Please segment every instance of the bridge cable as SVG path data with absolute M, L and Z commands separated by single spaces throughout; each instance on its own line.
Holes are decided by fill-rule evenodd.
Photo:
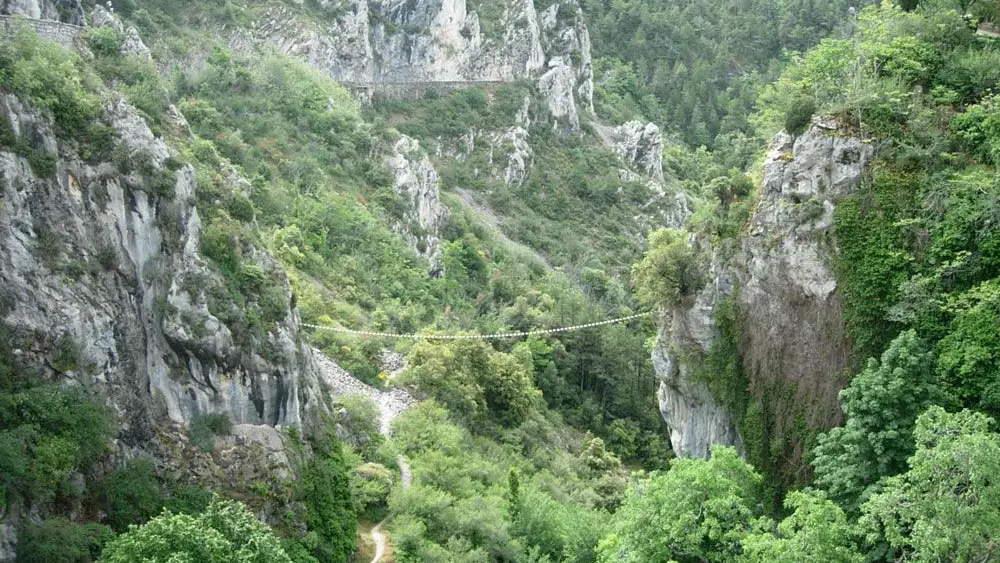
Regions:
M 474 334 L 429 334 L 397 333 L 357 330 L 334 326 L 320 325 L 304 323 L 300 326 L 316 329 L 359 336 L 411 339 L 442 340 L 488 340 L 514 338 L 568 332 L 589 328 L 625 322 L 651 315 L 651 311 L 638 314 L 584 324 L 547 329 L 507 332 L 482 335 Z

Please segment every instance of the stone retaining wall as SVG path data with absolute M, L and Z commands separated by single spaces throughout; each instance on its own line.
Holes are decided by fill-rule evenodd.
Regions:
M 73 49 L 80 34 L 85 28 L 83 27 L 51 20 L 43 20 L 28 18 L 21 16 L 0 16 L 0 26 L 5 34 L 12 34 L 17 28 L 20 22 L 30 25 L 41 38 L 58 43 L 68 49 Z

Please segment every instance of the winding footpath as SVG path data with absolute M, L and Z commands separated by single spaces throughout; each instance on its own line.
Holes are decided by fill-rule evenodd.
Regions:
M 366 384 L 355 378 L 333 361 L 326 357 L 321 351 L 313 349 L 313 355 L 325 380 L 330 386 L 335 397 L 351 394 L 361 394 L 372 400 L 379 409 L 379 433 L 388 438 L 391 431 L 391 424 L 396 418 L 416 402 L 410 394 L 401 389 L 383 391 Z M 385 555 L 389 545 L 388 536 L 381 530 L 391 516 L 387 516 L 374 527 L 370 533 L 377 549 L 370 563 L 379 563 Z M 407 458 L 401 454 L 397 458 L 403 488 L 409 488 L 412 482 L 412 474 Z

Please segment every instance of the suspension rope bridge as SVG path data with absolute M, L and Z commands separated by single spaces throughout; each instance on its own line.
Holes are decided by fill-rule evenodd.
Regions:
M 652 315 L 651 311 L 622 317 L 583 324 L 547 329 L 498 333 L 482 335 L 476 334 L 430 334 L 398 333 L 355 330 L 341 327 L 301 323 L 301 326 L 316 329 L 359 336 L 406 339 L 447 340 L 490 340 L 515 338 L 569 332 L 595 327 L 621 323 Z

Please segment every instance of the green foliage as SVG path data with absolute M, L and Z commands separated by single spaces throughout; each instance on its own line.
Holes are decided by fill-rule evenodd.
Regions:
M 887 542 L 892 558 L 916 561 L 985 561 L 995 557 L 998 547 L 997 531 L 1000 527 L 1000 485 L 995 477 L 1000 473 L 1000 436 L 988 430 L 993 421 L 981 414 L 964 411 L 954 414 L 946 413 L 941 407 L 932 407 L 916 421 L 916 451 L 909 461 L 909 471 L 886 480 L 883 491 L 873 496 L 864 506 L 860 525 L 870 543 Z
M 876 489 L 881 479 L 905 471 L 907 457 L 913 452 L 913 427 L 918 416 L 939 397 L 934 384 L 934 358 L 927 345 L 912 329 L 897 336 L 878 362 L 870 358 L 865 369 L 852 380 L 850 386 L 839 394 L 846 420 L 844 425 L 819 435 L 812 462 L 816 472 L 816 484 L 851 513 Z
M 205 489 L 195 486 L 186 486 L 171 489 L 164 504 L 164 508 L 175 514 L 185 514 L 195 516 L 205 511 L 208 506 L 211 502 L 214 494 Z
M 380 433 L 380 416 L 379 407 L 367 396 L 360 394 L 350 394 L 338 397 L 335 404 L 343 410 L 338 417 L 338 423 L 346 434 L 345 441 L 362 454 L 363 458 L 370 460 L 374 459 L 377 450 L 383 442 L 383 438 Z
M 598 550 L 601 562 L 678 561 L 737 561 L 740 543 L 752 530 L 760 476 L 736 454 L 735 449 L 715 446 L 709 460 L 679 459 L 672 461 L 670 472 L 654 473 L 648 480 L 631 484 L 624 501 L 614 517 L 613 532 L 602 541 Z
M 366 463 L 353 469 L 351 473 L 351 482 L 352 496 L 355 500 L 360 512 L 370 512 L 385 505 L 393 483 L 393 477 L 391 471 L 383 465 L 375 463 Z
M 1000 416 L 1000 379 L 997 375 L 1000 371 L 1000 350 L 997 345 L 1000 340 L 1000 280 L 994 279 L 969 290 L 956 300 L 956 314 L 947 334 L 939 343 L 939 372 L 943 385 L 950 395 L 964 405 L 981 410 L 993 416 Z
M 111 26 L 105 26 L 87 29 L 86 40 L 88 48 L 96 55 L 100 57 L 118 56 L 124 41 L 124 35 Z
M 795 99 L 786 112 L 784 129 L 791 135 L 798 135 L 805 131 L 817 109 L 816 104 L 814 99 L 806 97 Z
M 380 114 L 405 114 L 404 119 L 394 125 L 399 132 L 417 138 L 431 138 L 440 137 L 457 138 L 467 134 L 471 129 L 478 128 L 493 129 L 505 126 L 522 105 L 525 96 L 530 94 L 529 86 L 517 83 L 501 87 L 495 94 L 496 100 L 492 104 L 488 99 L 488 92 L 480 88 L 461 89 L 446 96 L 430 97 L 414 102 L 391 100 L 378 100 L 373 109 Z
M 899 299 L 899 288 L 911 276 L 913 259 L 910 249 L 910 232 L 903 222 L 913 211 L 915 191 L 913 187 L 923 181 L 922 175 L 891 169 L 876 168 L 869 189 L 862 190 L 839 204 L 835 212 L 838 245 L 841 251 L 837 265 L 846 307 L 847 324 L 854 341 L 855 356 L 860 357 L 875 357 L 895 335 L 899 327 L 890 320 L 889 310 Z
M 104 563 L 130 563 L 137 561 L 152 563 L 169 563 L 183 561 L 210 563 L 292 563 L 279 541 L 267 526 L 259 522 L 247 507 L 236 501 L 226 501 L 216 498 L 201 515 L 195 516 L 166 512 L 141 526 L 132 528 L 112 541 L 103 551 L 100 561 Z
M 480 426 L 490 419 L 506 426 L 516 426 L 523 422 L 537 406 L 540 394 L 533 384 L 531 367 L 516 356 L 495 351 L 489 344 L 479 340 L 461 340 L 445 343 L 419 342 L 412 348 L 407 360 L 409 367 L 399 381 L 437 400 L 470 422 Z
M 99 111 L 99 99 L 95 92 L 98 80 L 87 72 L 85 64 L 78 55 L 37 37 L 32 29 L 26 25 L 18 25 L 15 33 L 0 42 L 0 87 L 17 94 L 40 109 L 51 111 L 57 125 L 62 132 L 73 134 L 85 129 Z
M 395 515 L 392 521 L 393 545 L 397 557 L 405 561 L 439 560 L 445 552 L 466 558 L 484 557 L 488 560 L 531 560 L 521 555 L 533 550 L 553 560 L 594 562 L 594 549 L 603 532 L 608 513 L 594 506 L 621 492 L 625 483 L 615 493 L 604 485 L 615 479 L 615 473 L 594 471 L 587 465 L 591 457 L 580 438 L 565 434 L 561 425 L 535 415 L 518 429 L 505 430 L 501 443 L 474 436 L 448 419 L 448 412 L 428 400 L 406 411 L 394 424 L 392 439 L 410 459 L 414 484 L 408 489 L 395 488 L 389 499 L 389 508 Z M 572 440 L 576 454 L 566 451 L 566 439 Z
M 106 513 L 105 521 L 117 532 L 124 532 L 132 525 L 143 524 L 160 512 L 164 505 L 164 496 L 152 460 L 145 458 L 135 458 L 127 463 L 125 467 L 110 474 L 98 490 Z
M 807 49 L 832 32 L 838 36 L 847 26 L 848 1 L 817 3 L 797 0 L 777 4 L 754 0 L 736 5 L 714 2 L 656 0 L 612 2 L 592 0 L 582 2 L 595 51 L 595 108 L 599 117 L 616 124 L 635 118 L 651 120 L 676 132 L 691 147 L 703 145 L 737 157 L 733 164 L 742 169 L 752 154 L 739 155 L 734 142 L 752 130 L 747 122 L 759 90 L 782 65 L 785 54 Z
M 826 39 L 804 55 L 794 57 L 779 79 L 761 91 L 755 121 L 761 134 L 768 135 L 775 131 L 791 108 L 804 96 L 813 96 L 820 111 L 842 115 L 870 131 L 899 135 L 913 105 L 912 89 L 915 84 L 925 83 L 955 59 L 944 56 L 944 51 L 968 44 L 972 35 L 960 16 L 953 11 L 905 12 L 895 4 L 887 2 L 880 5 L 868 6 L 858 16 L 857 30 L 851 39 Z
M 985 162 L 1000 165 L 1000 100 L 995 96 L 989 96 L 980 103 L 969 106 L 961 113 L 955 116 L 951 125 L 957 136 L 973 155 Z
M 633 266 L 632 275 L 635 285 L 636 297 L 647 307 L 659 309 L 669 309 L 680 304 L 684 298 L 690 297 L 699 290 L 704 284 L 697 255 L 683 232 L 673 229 L 660 229 L 649 234 L 649 248 L 641 261 Z
M 864 559 L 853 544 L 854 529 L 840 508 L 821 493 L 813 491 L 793 491 L 786 497 L 785 508 L 791 513 L 777 525 L 776 530 L 748 536 L 742 540 L 743 551 L 739 561 L 749 563 L 796 563 L 804 561 L 822 561 L 832 563 L 861 563 Z
M 14 336 L 5 325 L 0 325 L 0 433 L 0 490 L 8 503 L 17 498 L 34 502 L 45 502 L 66 491 L 66 480 L 71 472 L 85 470 L 105 452 L 111 430 L 110 417 L 106 410 L 98 405 L 80 388 L 64 389 L 54 384 L 41 382 L 16 361 L 12 353 Z
M 204 452 L 212 452 L 214 449 L 214 440 L 216 436 L 228 436 L 232 430 L 232 421 L 228 413 L 211 413 L 193 417 L 190 423 L 189 432 L 191 442 Z
M 307 510 L 306 521 L 310 531 L 315 537 L 315 542 L 307 547 L 318 560 L 334 563 L 345 563 L 355 548 L 356 508 L 352 494 L 350 477 L 339 440 L 329 440 L 316 445 L 316 456 L 311 460 L 300 478 L 298 495 L 306 505 Z
M 25 523 L 18 536 L 16 563 L 90 563 L 97 560 L 103 547 L 114 535 L 108 527 L 97 524 L 79 524 L 66 519 L 57 517 L 43 520 L 40 524 Z

